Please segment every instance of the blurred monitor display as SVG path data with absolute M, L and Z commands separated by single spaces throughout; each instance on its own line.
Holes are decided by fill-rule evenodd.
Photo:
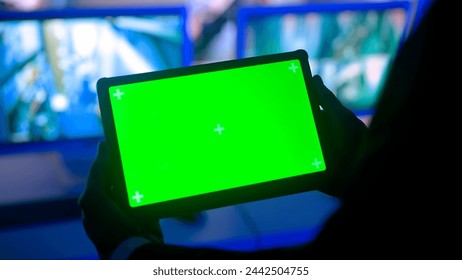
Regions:
M 82 191 L 99 142 L 104 137 L 96 91 L 96 82 L 100 77 L 130 74 L 187 66 L 192 62 L 192 44 L 186 32 L 187 13 L 183 6 L 169 7 L 159 7 L 46 10 L 26 12 L 0 11 L 0 226 L 34 220 L 46 219 L 69 214 L 71 209 L 78 214 L 75 198 Z
M 49 141 L 103 136 L 103 132 L 96 92 L 96 81 L 102 77 L 152 71 L 189 65 L 191 61 L 192 46 L 186 35 L 186 13 L 184 7 L 164 7 L 160 8 L 128 8 L 65 10 L 29 12 L 1 12 L 0 20 L 0 144 Z
M 341 102 L 367 123 L 373 114 L 375 105 L 380 93 L 380 88 L 390 61 L 394 57 L 405 37 L 409 22 L 409 11 L 411 6 L 409 1 L 398 1 L 394 2 L 374 2 L 322 4 L 305 4 L 298 6 L 267 6 L 261 7 L 251 6 L 242 8 L 238 15 L 238 34 L 237 57 L 246 57 L 302 49 L 308 52 L 313 74 L 319 74 L 328 88 L 334 92 Z

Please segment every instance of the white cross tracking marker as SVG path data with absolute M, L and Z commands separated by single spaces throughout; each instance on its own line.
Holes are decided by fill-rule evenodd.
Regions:
M 121 92 L 119 88 L 117 88 L 116 93 L 113 94 L 114 97 L 117 97 L 118 100 L 121 100 L 121 98 L 124 94 L 124 92 Z
M 213 130 L 216 132 L 220 135 L 223 133 L 221 132 L 225 129 L 223 126 L 222 128 L 220 124 L 217 124 L 217 127 Z
M 140 203 L 142 198 L 144 198 L 144 195 L 141 194 L 137 191 L 136 191 L 134 196 L 132 196 L 132 199 L 136 200 L 137 203 Z
M 293 73 L 297 73 L 296 72 L 299 67 L 292 62 L 290 68 L 289 66 L 289 71 L 290 69 Z
M 312 165 L 316 167 L 316 169 L 319 169 L 319 167 L 322 163 L 323 162 L 319 161 L 316 157 L 312 163 Z

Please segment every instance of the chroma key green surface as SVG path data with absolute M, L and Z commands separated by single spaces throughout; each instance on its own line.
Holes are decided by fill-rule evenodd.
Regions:
M 109 87 L 110 98 L 130 205 L 134 207 L 212 192 L 326 170 L 300 63 L 297 59 L 250 66 Z

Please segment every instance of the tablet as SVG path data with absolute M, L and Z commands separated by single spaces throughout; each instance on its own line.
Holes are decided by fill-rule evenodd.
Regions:
M 120 202 L 128 211 L 144 213 L 157 217 L 168 217 L 316 189 L 318 182 L 327 169 L 324 159 L 322 144 L 318 133 L 320 108 L 311 82 L 312 76 L 306 51 L 296 51 L 203 64 L 138 74 L 102 78 L 96 83 L 105 137 L 111 149 L 112 169 L 115 175 L 114 188 L 121 198 Z

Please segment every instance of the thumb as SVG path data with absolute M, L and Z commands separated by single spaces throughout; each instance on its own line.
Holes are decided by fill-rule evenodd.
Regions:
M 78 204 L 83 208 L 88 207 L 88 205 L 95 202 L 95 200 L 100 199 L 105 196 L 107 191 L 111 184 L 110 176 L 109 163 L 109 153 L 107 144 L 104 142 L 100 142 L 98 148 L 97 156 L 91 167 L 85 188 L 78 200 Z
M 313 83 L 315 88 L 319 103 L 322 107 L 324 110 L 328 108 L 330 109 L 335 108 L 344 107 L 343 105 L 334 94 L 331 90 L 326 87 L 322 79 L 319 75 L 314 75 L 313 78 Z

